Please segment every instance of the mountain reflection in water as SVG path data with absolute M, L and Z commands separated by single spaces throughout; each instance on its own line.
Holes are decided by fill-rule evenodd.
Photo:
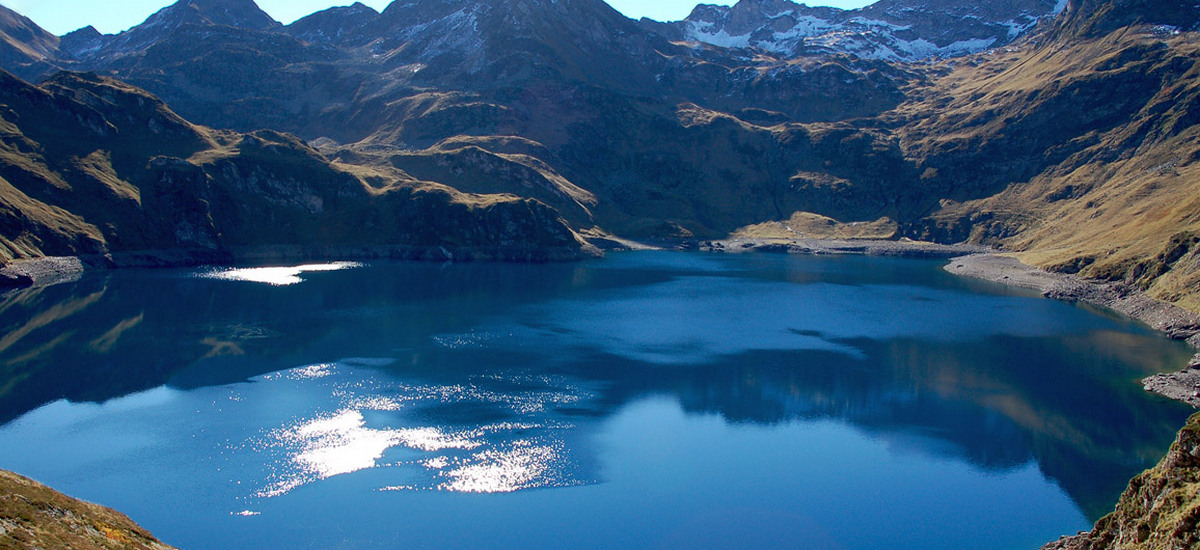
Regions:
M 632 253 L 576 265 L 440 265 L 385 263 L 335 270 L 287 270 L 290 286 L 275 286 L 179 270 L 118 272 L 90 275 L 76 283 L 9 293 L 0 300 L 0 423 L 9 423 L 56 400 L 99 403 L 164 386 L 183 393 L 250 383 L 261 392 L 306 392 L 338 402 L 322 414 L 291 413 L 294 422 L 272 426 L 251 442 L 280 467 L 256 489 L 264 499 L 326 478 L 390 463 L 412 463 L 405 482 L 379 487 L 386 490 L 433 489 L 490 492 L 602 482 L 605 474 L 586 431 L 644 398 L 671 398 L 689 413 L 718 415 L 728 423 L 765 425 L 830 420 L 844 423 L 900 452 L 942 457 L 991 471 L 1017 471 L 1032 462 L 1066 491 L 1091 521 L 1109 511 L 1128 479 L 1161 458 L 1188 410 L 1145 394 L 1136 381 L 1145 374 L 1179 368 L 1189 351 L 1122 319 L 945 275 L 936 262 L 871 258 L 722 257 L 685 254 Z

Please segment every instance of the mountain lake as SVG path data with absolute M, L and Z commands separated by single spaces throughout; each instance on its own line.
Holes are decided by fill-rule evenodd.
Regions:
M 0 465 L 74 496 L 123 511 L 167 543 L 186 550 L 288 548 L 676 548 L 1027 549 L 1086 528 L 1113 507 L 1129 479 L 1162 458 L 1190 409 L 1142 391 L 1140 377 L 1184 366 L 1192 352 L 1146 327 L 1110 313 L 944 273 L 944 260 L 626 252 L 583 263 L 542 265 L 369 262 L 252 269 L 132 270 L 88 274 L 76 282 L 9 293 L 0 299 Z

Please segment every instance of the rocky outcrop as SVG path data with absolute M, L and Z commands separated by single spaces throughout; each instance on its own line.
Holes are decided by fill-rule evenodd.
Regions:
M 1064 538 L 1044 546 L 1041 550 L 1092 550 L 1111 549 L 1134 550 L 1184 550 L 1200 547 L 1200 446 L 1200 413 L 1191 417 L 1166 456 L 1158 465 L 1133 479 L 1121 497 L 1114 512 L 1098 521 L 1094 529 L 1090 532 Z
M 0 469 L 0 548 L 34 548 L 48 550 L 171 550 L 171 547 L 161 542 L 124 515 L 111 509 L 74 499 L 27 478 Z

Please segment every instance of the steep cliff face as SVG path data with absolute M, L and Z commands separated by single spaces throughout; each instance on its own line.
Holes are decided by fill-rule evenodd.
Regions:
M 165 545 L 124 515 L 111 509 L 73 499 L 27 478 L 0 469 L 0 548 L 37 548 L 47 550 L 172 550 L 170 546 Z
M 1200 413 L 1190 418 L 1166 456 L 1158 465 L 1133 479 L 1121 497 L 1114 512 L 1098 521 L 1092 532 L 1064 538 L 1044 546 L 1042 550 L 1097 550 L 1112 549 L 1135 550 L 1184 550 L 1200 547 Z

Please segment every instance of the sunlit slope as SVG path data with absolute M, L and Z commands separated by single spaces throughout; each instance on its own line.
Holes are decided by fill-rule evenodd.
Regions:
M 534 200 L 505 195 L 475 195 L 415 179 L 398 170 L 375 170 L 337 165 L 291 135 L 264 130 L 246 134 L 216 131 L 188 123 L 149 93 L 111 79 L 75 73 L 61 73 L 37 88 L 6 74 L 0 74 L 0 240 L 0 260 L 160 249 L 195 249 L 223 251 L 245 247 L 303 246 L 308 247 L 400 247 L 468 250 L 481 256 L 514 259 L 537 259 L 578 254 L 583 244 L 553 210 Z
M 1023 259 L 1043 267 L 1107 279 L 1127 280 L 1154 296 L 1200 311 L 1200 265 L 1195 254 L 1200 237 L 1200 100 L 1200 40 L 1195 33 L 1179 33 L 1157 26 L 1124 27 L 1098 39 L 1057 40 L 1016 53 L 997 53 L 978 63 L 959 67 L 931 90 L 930 96 L 897 111 L 913 121 L 902 131 L 906 152 L 922 169 L 924 187 L 944 191 L 943 206 L 911 233 L 939 239 L 984 242 L 1023 252 Z
M 1064 538 L 1044 546 L 1042 550 L 1085 550 L 1115 548 L 1134 550 L 1146 550 L 1194 548 L 1200 543 L 1200 531 L 1196 528 L 1200 520 L 1200 465 L 1200 415 L 1194 415 L 1182 429 L 1167 455 L 1157 466 L 1146 471 L 1132 480 L 1120 499 L 1114 512 L 1099 520 L 1092 531 Z
M 0 469 L 0 520 L 5 528 L 0 533 L 0 548 L 22 548 L 92 550 L 124 549 L 133 550 L 171 550 L 169 546 L 162 543 L 123 514 L 108 508 L 74 499 L 29 479 Z

